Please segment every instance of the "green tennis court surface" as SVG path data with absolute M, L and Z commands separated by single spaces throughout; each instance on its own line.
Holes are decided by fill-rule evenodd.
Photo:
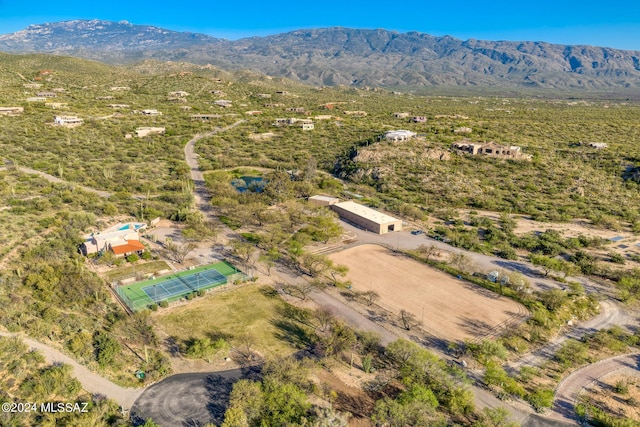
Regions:
M 118 287 L 116 289 L 117 294 L 132 311 L 137 311 L 148 308 L 152 305 L 164 301 L 172 302 L 196 291 L 205 290 L 231 282 L 237 279 L 244 280 L 246 275 L 229 263 L 224 261 L 187 270 L 159 278 L 152 279 Z

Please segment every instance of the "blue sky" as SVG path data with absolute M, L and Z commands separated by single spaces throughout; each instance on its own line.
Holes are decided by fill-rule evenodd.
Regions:
M 0 34 L 17 31 L 31 24 L 76 19 L 126 20 L 132 23 L 153 25 L 179 31 L 202 32 L 213 36 L 234 39 L 255 35 L 266 35 L 302 28 L 337 26 L 360 28 L 382 28 L 400 31 L 418 31 L 438 36 L 449 35 L 463 39 L 547 41 L 564 44 L 587 44 L 625 49 L 640 50 L 640 0 L 626 0 L 603 2 L 566 0 L 476 1 L 460 0 L 456 2 L 425 0 L 396 2 L 392 1 L 332 0 L 323 1 L 287 0 L 278 2 L 249 0 L 241 1 L 204 0 L 187 2 L 116 0 L 97 2 L 90 0 L 45 1 L 41 0 L 0 0 Z

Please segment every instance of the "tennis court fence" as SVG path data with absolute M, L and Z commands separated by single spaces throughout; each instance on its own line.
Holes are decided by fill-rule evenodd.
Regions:
M 228 262 L 222 262 L 211 265 L 190 269 L 159 278 L 154 278 L 140 282 L 124 285 L 112 282 L 112 287 L 121 301 L 133 312 L 150 308 L 163 302 L 173 302 L 185 298 L 191 298 L 194 293 L 204 291 L 227 284 L 242 282 L 249 277 Z

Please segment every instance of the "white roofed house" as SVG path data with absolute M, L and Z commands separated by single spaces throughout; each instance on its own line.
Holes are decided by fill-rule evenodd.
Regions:
M 411 131 L 405 130 L 397 130 L 385 132 L 382 136 L 384 140 L 389 141 L 407 141 L 411 139 L 416 136 L 416 133 Z
M 75 116 L 55 116 L 54 119 L 54 125 L 68 127 L 75 127 L 79 126 L 84 123 L 84 120 Z
M 145 109 L 141 111 L 141 114 L 145 115 L 154 116 L 161 116 L 162 114 L 163 113 L 155 109 Z
M 140 138 L 152 135 L 162 135 L 166 132 L 166 128 L 164 127 L 137 127 L 136 130 L 137 137 Z
M 233 105 L 231 100 L 217 100 L 212 103 L 223 108 L 228 108 L 233 106 L 231 105 Z

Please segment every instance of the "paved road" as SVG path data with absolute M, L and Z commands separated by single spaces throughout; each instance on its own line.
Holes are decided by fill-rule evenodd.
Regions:
M 553 356 L 566 340 L 571 339 L 579 340 L 587 334 L 616 325 L 623 326 L 632 326 L 634 319 L 623 309 L 618 305 L 608 300 L 600 302 L 600 314 L 571 329 L 567 332 L 546 344 L 537 350 L 524 356 L 516 362 L 510 365 L 510 368 L 517 370 L 524 366 L 539 366 L 546 360 Z
M 581 390 L 592 382 L 620 369 L 628 368 L 636 370 L 640 373 L 640 354 L 635 353 L 603 360 L 585 367 L 573 373 L 563 380 L 557 387 L 556 392 L 553 411 L 549 418 L 556 420 L 575 423 L 574 410 L 575 403 Z
M 241 377 L 241 370 L 237 369 L 228 371 L 212 373 L 188 373 L 174 375 L 148 388 L 136 401 L 131 410 L 130 416 L 134 425 L 142 425 L 149 417 L 156 423 L 163 427 L 188 426 L 202 426 L 208 423 L 219 425 L 223 422 L 233 384 Z
M 81 384 L 85 390 L 95 395 L 102 395 L 116 402 L 126 410 L 132 407 L 137 398 L 144 392 L 144 389 L 125 388 L 114 383 L 91 371 L 57 349 L 29 338 L 21 334 L 12 333 L 0 331 L 0 336 L 7 337 L 18 337 L 32 349 L 39 351 L 44 357 L 49 364 L 62 363 L 72 366 L 72 374 Z

